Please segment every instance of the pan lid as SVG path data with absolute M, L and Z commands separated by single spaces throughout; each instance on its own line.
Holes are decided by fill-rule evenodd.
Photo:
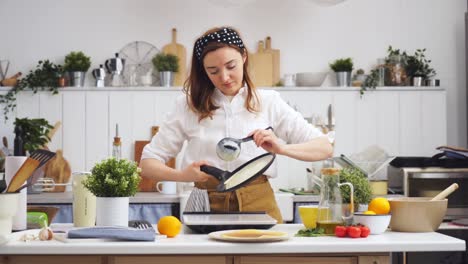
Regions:
M 266 153 L 259 156 L 249 161 L 233 171 L 230 177 L 224 181 L 224 187 L 225 191 L 229 191 L 234 190 L 243 186 L 254 180 L 256 178 L 260 176 L 270 167 L 273 162 L 275 158 L 275 154 L 270 153 Z

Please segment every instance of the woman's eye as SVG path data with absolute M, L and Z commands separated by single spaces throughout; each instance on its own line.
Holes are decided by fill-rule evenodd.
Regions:
M 218 71 L 214 71 L 212 72 L 208 72 L 212 75 L 214 75 L 218 73 Z
M 231 65 L 226 67 L 230 70 L 231 70 L 235 68 L 237 66 L 235 65 Z

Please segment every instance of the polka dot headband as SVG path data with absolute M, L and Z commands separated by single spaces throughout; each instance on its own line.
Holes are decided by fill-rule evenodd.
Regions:
M 201 56 L 204 50 L 208 43 L 212 42 L 216 42 L 234 45 L 242 49 L 244 46 L 243 42 L 237 33 L 237 32 L 230 28 L 223 28 L 215 32 L 205 35 L 201 37 L 196 41 L 195 46 L 195 53 L 199 61 L 201 60 Z

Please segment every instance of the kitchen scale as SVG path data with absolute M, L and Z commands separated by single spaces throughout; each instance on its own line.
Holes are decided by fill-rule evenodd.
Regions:
M 236 229 L 268 229 L 277 224 L 277 220 L 273 218 L 264 211 L 257 211 L 255 212 L 183 212 L 182 219 L 183 223 L 193 231 L 197 233 L 202 233 L 204 234 L 216 231 Z

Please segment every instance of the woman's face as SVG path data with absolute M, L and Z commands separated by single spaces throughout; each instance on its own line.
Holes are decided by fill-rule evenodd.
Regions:
M 206 54 L 203 60 L 204 68 L 209 78 L 216 88 L 217 88 L 224 94 L 230 96 L 236 95 L 243 84 L 243 67 L 246 57 L 241 55 L 237 50 L 229 47 L 223 47 Z

